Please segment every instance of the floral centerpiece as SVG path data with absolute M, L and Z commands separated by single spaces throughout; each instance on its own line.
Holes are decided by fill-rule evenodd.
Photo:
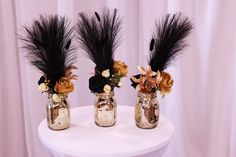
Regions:
M 112 13 L 107 9 L 103 9 L 100 15 L 96 11 L 93 16 L 89 16 L 88 14 L 84 13 L 79 13 L 79 20 L 77 26 L 77 30 L 81 47 L 85 51 L 87 55 L 95 64 L 94 75 L 90 77 L 89 82 L 89 88 L 92 93 L 96 94 L 95 107 L 95 123 L 100 126 L 111 126 L 115 124 L 116 120 L 116 102 L 114 98 L 114 87 L 121 87 L 122 85 L 121 79 L 127 75 L 128 71 L 127 65 L 123 62 L 114 60 L 114 53 L 120 42 L 119 36 L 118 36 L 120 29 L 121 21 L 117 14 L 116 8 Z
M 159 104 L 156 100 L 156 93 L 159 92 L 163 96 L 169 93 L 174 82 L 170 74 L 165 71 L 168 66 L 175 60 L 175 58 L 181 54 L 183 49 L 186 45 L 185 39 L 190 33 L 193 27 L 191 23 L 187 17 L 183 17 L 180 13 L 172 15 L 168 14 L 162 19 L 155 23 L 156 29 L 151 40 L 150 45 L 150 54 L 149 65 L 146 69 L 142 67 L 138 67 L 140 74 L 131 77 L 132 85 L 138 93 L 138 99 L 135 110 L 136 116 L 135 114 L 136 125 L 141 128 L 151 128 L 155 127 L 158 123 L 159 117 Z
M 38 82 L 38 89 L 43 93 L 47 93 L 49 100 L 47 108 L 47 113 L 48 125 L 50 129 L 57 130 L 67 129 L 70 125 L 70 115 L 69 104 L 66 98 L 70 92 L 74 92 L 74 86 L 72 80 L 78 77 L 72 73 L 72 70 L 77 69 L 74 65 L 76 57 L 74 49 L 72 45 L 71 46 L 73 36 L 74 28 L 70 26 L 68 20 L 64 17 L 60 17 L 56 15 L 48 16 L 43 16 L 41 15 L 39 19 L 34 21 L 30 27 L 25 26 L 25 36 L 22 36 L 21 39 L 24 45 L 23 48 L 27 49 L 27 57 L 32 65 L 38 69 L 42 74 Z

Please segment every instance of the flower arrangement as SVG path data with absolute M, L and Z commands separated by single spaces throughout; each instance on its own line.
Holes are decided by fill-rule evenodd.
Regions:
M 104 92 L 108 94 L 109 93 L 114 90 L 115 87 L 121 87 L 123 84 L 121 80 L 122 78 L 126 76 L 128 72 L 128 68 L 126 64 L 124 62 L 120 61 L 114 61 L 114 63 L 112 69 L 107 69 L 102 71 L 101 73 L 95 69 L 95 75 L 90 78 L 89 82 L 89 86 L 90 90 L 94 93 L 99 93 Z
M 150 43 L 150 54 L 149 65 L 146 69 L 142 67 L 138 67 L 140 74 L 131 77 L 132 86 L 139 92 L 146 93 L 155 93 L 159 91 L 161 95 L 165 95 L 169 93 L 174 82 L 170 74 L 164 71 L 172 62 L 175 58 L 181 54 L 184 47 L 186 47 L 185 39 L 190 33 L 193 28 L 192 24 L 187 17 L 183 17 L 180 13 L 172 15 L 167 14 L 163 19 L 156 23 L 156 30 L 154 33 Z
M 66 72 L 65 76 L 61 77 L 55 84 L 56 85 L 51 84 L 49 79 L 47 79 L 47 76 L 41 76 L 38 82 L 38 90 L 42 92 L 43 93 L 45 92 L 52 95 L 52 100 L 57 103 L 63 100 L 67 97 L 68 93 L 73 92 L 74 90 L 74 85 L 72 81 L 77 79 L 77 76 L 72 74 L 72 70 L 78 68 L 75 66 L 70 66 L 66 71 Z
M 87 15 L 89 14 L 83 13 L 79 13 L 79 20 L 77 26 L 77 30 L 79 37 L 80 44 L 83 49 L 87 54 L 90 59 L 95 63 L 95 71 L 93 76 L 89 80 L 89 89 L 94 93 L 101 93 L 105 92 L 107 94 L 114 90 L 115 87 L 121 87 L 122 85 L 121 79 L 127 75 L 128 71 L 128 67 L 124 62 L 120 61 L 114 61 L 114 52 L 119 45 L 120 41 L 118 34 L 120 30 L 121 21 L 117 14 L 116 8 L 112 13 L 107 9 L 103 9 L 101 16 L 97 12 L 92 16 Z
M 27 57 L 32 65 L 36 68 L 43 73 L 38 82 L 38 89 L 43 93 L 47 93 L 51 96 L 53 101 L 57 103 L 65 99 L 69 93 L 74 91 L 74 86 L 72 81 L 78 77 L 72 73 L 72 70 L 77 69 L 74 65 L 76 57 L 74 49 L 71 45 L 72 41 L 74 28 L 70 26 L 70 25 L 65 17 L 61 17 L 54 15 L 46 17 L 41 15 L 39 19 L 34 21 L 32 26 L 28 27 L 24 26 L 26 35 L 21 37 L 24 45 L 23 47 L 28 51 Z
M 140 71 L 141 75 L 139 75 L 139 78 L 135 78 L 138 76 L 132 76 L 131 79 L 133 82 L 132 86 L 139 92 L 146 93 L 155 93 L 156 91 L 160 91 L 161 94 L 164 95 L 170 92 L 172 87 L 173 83 L 174 82 L 169 73 L 162 71 L 163 72 L 158 71 L 156 72 L 152 71 L 151 67 L 149 65 L 147 69 L 145 69 L 142 67 L 138 66 L 138 70 Z

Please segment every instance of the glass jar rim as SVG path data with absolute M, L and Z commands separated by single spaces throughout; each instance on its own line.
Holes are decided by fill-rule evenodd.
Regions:
M 114 96 L 115 95 L 114 91 L 112 91 L 108 93 L 104 92 L 99 93 L 95 93 L 96 96 Z
M 138 97 L 143 97 L 156 98 L 157 96 L 157 92 L 151 93 L 138 92 Z

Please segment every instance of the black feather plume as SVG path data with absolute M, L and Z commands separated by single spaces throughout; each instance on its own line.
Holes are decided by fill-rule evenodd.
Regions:
M 71 40 L 69 40 L 66 45 L 65 48 L 67 51 L 69 49 L 71 42 Z
M 152 51 L 154 47 L 155 41 L 153 38 L 150 43 L 150 45 L 149 50 Z
M 119 31 L 120 31 L 121 21 L 119 17 L 117 15 L 117 11 L 115 8 L 114 12 L 110 13 L 109 9 L 104 9 L 100 15 L 96 12 L 95 11 L 95 15 L 91 16 L 85 13 L 80 13 L 79 15 L 79 19 L 77 25 L 78 38 L 81 46 L 83 50 L 87 53 L 88 57 L 96 64 L 96 69 L 100 72 L 107 69 L 112 69 L 114 58 L 114 52 L 120 43 L 120 39 L 118 35 Z
M 100 17 L 96 11 L 95 14 L 95 15 L 98 21 L 100 22 Z
M 30 27 L 24 27 L 25 31 L 25 35 L 19 39 L 23 40 L 24 47 L 27 51 L 27 56 L 31 64 L 41 71 L 46 77 L 50 82 L 49 86 L 54 87 L 54 85 L 59 79 L 65 75 L 66 69 L 75 63 L 76 58 L 74 49 L 71 45 L 71 41 L 73 37 L 73 29 L 68 22 L 65 17 L 60 17 L 56 15 L 47 17 L 41 15 L 39 19 L 34 21 Z
M 172 15 L 168 14 L 156 24 L 156 30 L 153 36 L 153 38 L 155 41 L 154 46 L 154 50 L 150 52 L 150 57 L 149 64 L 154 72 L 158 70 L 162 71 L 166 68 L 168 67 L 175 58 L 177 56 L 181 54 L 181 52 L 186 45 L 185 40 L 186 38 L 190 33 L 193 28 L 192 24 L 191 23 L 187 17 L 182 17 L 180 13 Z

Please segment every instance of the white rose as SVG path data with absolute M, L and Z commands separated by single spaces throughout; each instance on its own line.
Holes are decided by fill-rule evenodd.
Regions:
M 123 86 L 123 82 L 121 80 L 118 84 L 119 87 Z
M 58 103 L 59 101 L 60 103 L 61 99 L 58 94 L 53 94 L 52 98 L 54 102 Z
M 108 78 L 110 76 L 110 72 L 108 68 L 106 71 L 105 69 L 102 73 L 102 76 L 106 78 Z
M 108 93 L 106 94 L 110 93 L 111 89 L 111 87 L 110 86 L 106 84 L 103 89 L 105 93 Z
M 48 87 L 45 83 L 41 83 L 38 87 L 38 90 L 42 91 L 40 92 L 44 92 L 48 91 L 49 88 Z

